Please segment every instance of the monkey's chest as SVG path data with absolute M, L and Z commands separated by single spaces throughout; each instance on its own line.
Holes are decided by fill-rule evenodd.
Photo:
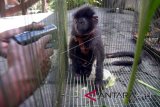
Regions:
M 77 61 L 78 60 L 79 60 L 84 64 L 92 63 L 95 58 L 93 52 L 94 51 L 87 46 L 85 45 L 82 47 L 78 46 L 78 48 L 76 50 L 76 55 L 78 55 Z
M 93 52 L 89 45 L 89 43 L 88 43 L 82 42 L 84 43 L 77 43 L 78 47 L 77 48 L 77 52 L 81 54 L 83 56 L 90 56 Z
M 77 47 L 76 48 L 76 53 L 75 51 L 76 58 L 80 63 L 80 65 L 92 65 L 92 61 L 93 62 L 95 58 L 94 55 L 93 50 L 90 45 L 91 45 L 91 41 L 85 41 L 79 38 L 79 39 L 76 40 L 76 46 L 79 46 Z
M 76 59 L 78 66 L 79 69 L 78 69 L 77 73 L 81 74 L 85 74 L 85 75 L 89 76 L 91 71 L 92 71 L 92 66 L 95 59 L 94 55 L 92 50 L 88 48 L 87 52 L 85 53 L 83 53 L 83 50 L 82 52 L 79 46 L 76 51 L 78 51 L 75 53 L 80 53 L 76 55 L 79 57 L 76 57 Z
M 89 50 L 89 48 L 84 46 L 84 45 L 80 46 L 79 45 L 80 53 L 83 54 L 85 56 L 87 56 L 92 52 L 90 48 Z
M 90 46 L 89 47 L 90 41 L 87 39 L 82 38 L 78 37 L 75 37 L 74 39 L 77 45 L 75 45 L 79 47 L 78 48 L 80 53 L 86 55 L 90 53 L 88 52 L 92 50 L 89 48 Z
M 91 49 L 89 45 L 91 43 L 84 41 L 83 41 L 80 39 L 79 38 L 77 42 L 78 50 L 81 54 L 82 54 L 86 56 L 91 53 L 92 50 Z

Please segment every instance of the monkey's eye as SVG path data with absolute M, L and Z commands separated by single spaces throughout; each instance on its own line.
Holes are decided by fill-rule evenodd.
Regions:
M 78 23 L 82 25 L 86 23 L 85 22 L 80 20 Z
M 80 24 L 84 24 L 84 22 L 80 22 Z

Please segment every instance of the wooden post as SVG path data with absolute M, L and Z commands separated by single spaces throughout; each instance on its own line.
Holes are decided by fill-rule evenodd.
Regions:
M 27 11 L 27 9 L 25 5 L 25 0 L 19 0 L 22 2 L 20 2 L 22 13 L 22 15 L 26 15 Z
M 0 0 L 0 15 L 1 17 L 5 17 L 5 0 Z
M 46 12 L 46 0 L 42 0 L 42 12 Z
M 47 12 L 48 6 L 48 0 L 42 0 L 42 12 Z
M 62 103 L 62 96 L 61 96 L 64 91 L 65 79 L 66 74 L 68 69 L 68 61 L 67 52 L 68 54 L 67 49 L 67 23 L 66 25 L 67 21 L 67 17 L 65 16 L 67 16 L 66 12 L 67 12 L 66 0 L 56 0 L 56 12 L 57 20 L 58 36 L 57 34 L 58 38 L 58 49 L 59 53 L 58 51 L 59 56 L 58 63 L 58 70 L 59 68 L 58 72 L 57 91 L 57 100 L 56 107 L 60 107 Z

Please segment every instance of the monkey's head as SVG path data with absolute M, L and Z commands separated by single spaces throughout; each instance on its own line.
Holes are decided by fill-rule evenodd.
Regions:
M 90 7 L 86 6 L 87 7 L 83 7 L 81 8 L 76 12 L 75 13 L 73 16 L 74 20 L 74 28 L 79 35 L 82 36 L 86 35 L 93 31 L 96 26 L 98 22 L 98 16 L 95 16 L 95 14 L 94 10 Z

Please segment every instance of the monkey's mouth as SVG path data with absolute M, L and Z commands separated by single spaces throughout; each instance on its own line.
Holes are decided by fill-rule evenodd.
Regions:
M 92 33 L 93 28 L 88 28 L 77 26 L 75 26 L 75 29 L 78 34 L 83 36 L 86 35 L 88 35 L 91 31 Z
M 85 30 L 84 29 L 82 30 L 77 29 L 78 37 L 84 38 L 88 36 L 93 34 L 93 30 L 87 30 L 89 29 Z
M 77 27 L 77 33 L 82 36 L 83 36 L 87 35 L 89 31 L 86 31 L 89 29 L 81 29 Z

